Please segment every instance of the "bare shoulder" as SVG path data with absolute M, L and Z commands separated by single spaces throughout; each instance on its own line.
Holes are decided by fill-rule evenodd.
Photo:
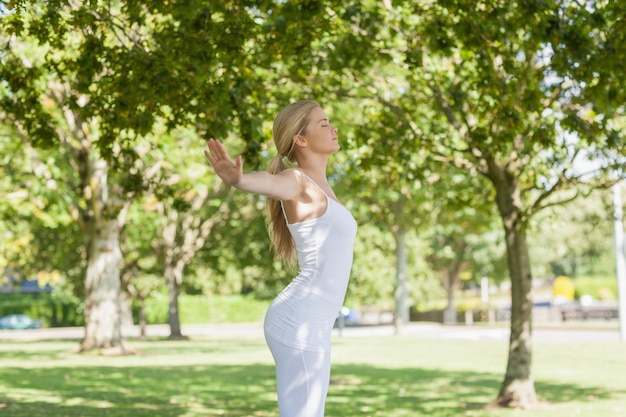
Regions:
M 290 176 L 296 176 L 301 174 L 299 170 L 295 168 L 287 168 L 277 173 L 277 175 Z
M 284 191 L 291 190 L 291 197 L 282 199 L 286 201 L 291 200 L 298 200 L 300 199 L 306 185 L 305 178 L 302 172 L 294 168 L 289 168 L 291 169 L 286 169 L 276 174 L 279 177 L 285 179 L 285 187 Z
M 304 178 L 304 174 L 300 171 L 297 169 L 293 168 L 289 168 L 282 171 L 277 174 L 277 175 L 282 177 L 284 178 L 288 178 L 296 181 L 300 184 L 302 184 Z

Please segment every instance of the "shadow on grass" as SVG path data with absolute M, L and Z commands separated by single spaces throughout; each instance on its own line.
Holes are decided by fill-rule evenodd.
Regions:
M 269 365 L 190 366 L 172 367 L 165 366 L 151 367 L 60 367 L 28 369 L 14 368 L 4 368 L 0 378 L 4 394 L 0 394 L 0 403 L 5 403 L 0 411 L 13 417 L 112 416 L 124 417 L 135 416 L 178 416 L 192 412 L 205 416 L 227 415 L 232 416 L 251 416 L 255 410 L 273 411 L 274 369 Z
M 219 416 L 239 417 L 260 416 L 277 416 L 274 389 L 274 368 L 270 364 L 222 365 L 203 365 L 159 366 L 65 366 L 27 369 L 14 367 L 5 367 L 0 375 L 0 414 L 16 417 L 52 417 L 95 416 L 132 417 Z M 326 417 L 386 416 L 419 416 L 448 417 L 464 415 L 468 409 L 493 400 L 501 382 L 501 375 L 462 371 L 454 372 L 431 369 L 410 368 L 390 369 L 363 364 L 341 364 L 334 365 Z M 626 391 L 571 384 L 536 383 L 538 391 L 544 400 L 554 403 L 585 399 L 591 392 L 596 399 L 613 399 L 626 395 Z M 478 409 L 476 416 L 485 415 Z
M 462 371 L 443 371 L 435 369 L 414 368 L 388 369 L 373 367 L 366 365 L 340 365 L 333 368 L 333 385 L 329 399 L 328 417 L 378 415 L 382 416 L 393 415 L 394 410 L 400 415 L 411 415 L 402 411 L 412 411 L 414 416 L 424 415 L 442 417 L 462 416 L 469 409 L 478 410 L 476 415 L 484 415 L 478 411 L 494 401 L 502 382 L 502 375 Z M 620 398 L 626 395 L 626 390 L 622 389 L 609 390 L 604 387 L 583 386 L 576 384 L 544 382 L 535 384 L 542 401 L 556 405 L 574 400 L 584 401 L 592 395 L 594 400 L 606 400 Z M 350 404 L 350 408 L 339 405 L 342 403 Z

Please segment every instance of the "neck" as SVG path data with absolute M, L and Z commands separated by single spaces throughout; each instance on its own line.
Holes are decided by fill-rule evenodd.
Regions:
M 328 155 L 310 155 L 298 159 L 298 165 L 299 169 L 313 179 L 322 180 L 326 181 L 326 171 L 328 159 Z

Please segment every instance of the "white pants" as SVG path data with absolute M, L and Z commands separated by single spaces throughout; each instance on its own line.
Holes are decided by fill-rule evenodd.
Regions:
M 330 349 L 323 352 L 316 352 L 304 351 L 288 347 L 276 341 L 270 337 L 265 337 L 276 365 L 276 379 L 279 413 L 280 417 L 324 417 L 324 408 L 330 380 Z

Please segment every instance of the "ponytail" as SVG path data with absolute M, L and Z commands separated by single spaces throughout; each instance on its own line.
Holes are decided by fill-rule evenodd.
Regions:
M 276 256 L 281 259 L 286 263 L 290 265 L 294 264 L 295 260 L 295 243 L 288 228 L 282 206 L 280 201 L 268 198 L 266 207 L 269 226 L 269 232 L 271 240 L 275 248 Z M 287 168 L 283 161 L 283 156 L 279 154 L 270 161 L 267 171 L 272 174 L 277 174 Z

